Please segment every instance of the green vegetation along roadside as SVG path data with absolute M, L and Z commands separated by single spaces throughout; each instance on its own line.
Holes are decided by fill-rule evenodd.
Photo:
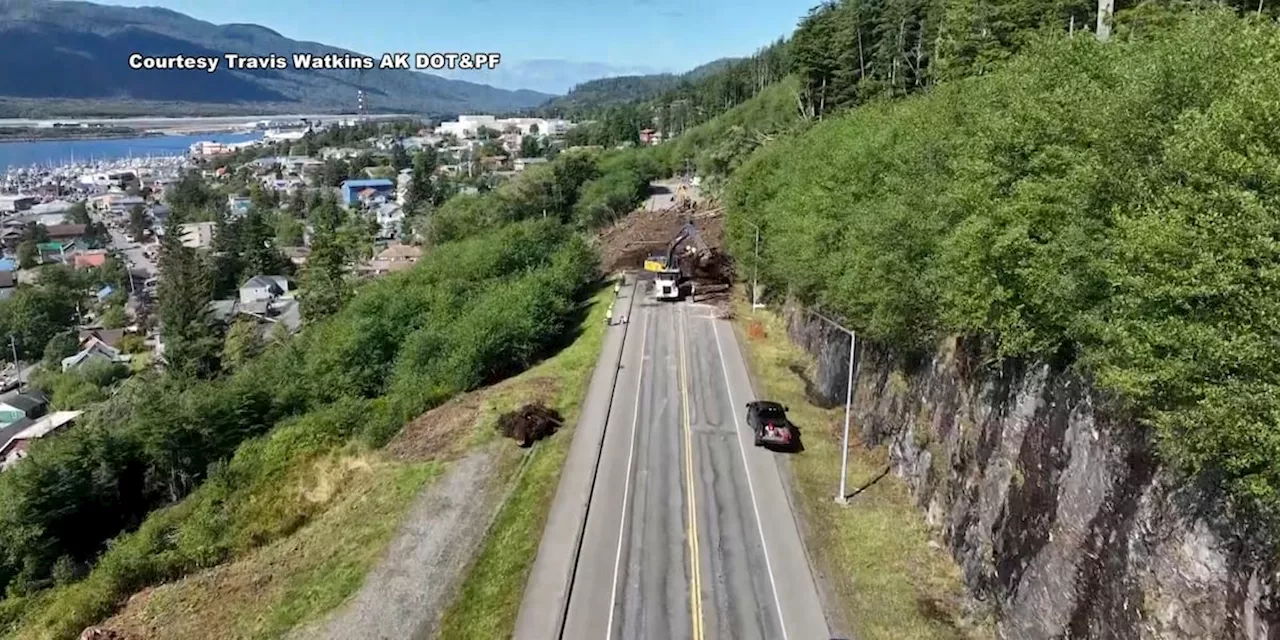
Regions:
M 1224 11 L 1132 14 L 1145 25 L 1103 45 L 1090 38 L 1044 35 L 990 74 L 941 84 L 926 95 L 865 106 L 759 151 L 735 175 L 728 190 L 729 230 L 735 255 L 752 255 L 755 223 L 762 228 L 760 281 L 841 316 L 865 337 L 908 352 L 949 334 L 991 336 L 998 348 L 993 357 L 1032 356 L 1070 362 L 1119 400 L 1117 409 L 1155 425 L 1165 461 L 1231 489 L 1242 507 L 1273 515 L 1280 511 L 1280 436 L 1273 424 L 1280 407 L 1280 367 L 1272 349 L 1280 332 L 1274 289 L 1280 154 L 1273 115 L 1280 109 L 1280 26 Z
M 829 598 L 834 598 L 840 620 L 854 637 L 864 640 L 978 639 L 995 637 L 987 622 L 966 611 L 964 586 L 958 568 L 945 550 L 932 545 L 930 533 L 906 488 L 896 477 L 884 474 L 888 464 L 885 447 L 870 449 L 853 442 L 849 458 L 849 487 L 862 489 L 845 508 L 832 501 L 840 471 L 841 409 L 822 409 L 807 401 L 804 380 L 794 370 L 814 371 L 813 359 L 789 341 L 783 320 L 770 310 L 751 310 L 739 295 L 735 310 L 735 325 L 758 396 L 787 404 L 791 418 L 804 432 L 805 451 L 788 457 L 781 463 L 789 472 L 793 492 L 796 496 L 808 548 L 824 571 Z
M 497 417 L 528 402 L 540 401 L 562 413 L 569 425 L 574 420 L 603 337 L 601 317 L 613 294 L 603 289 L 590 301 L 590 310 L 571 345 L 519 375 L 457 397 L 417 418 L 384 448 L 375 452 L 349 446 L 315 459 L 294 461 L 303 482 L 293 494 L 327 505 L 324 511 L 298 530 L 236 560 L 144 592 L 102 626 L 142 637 L 212 640 L 230 635 L 246 638 L 276 638 L 338 606 L 357 590 L 376 561 L 383 555 L 414 496 L 460 455 L 496 444 L 501 447 L 490 481 L 513 487 L 502 494 L 509 497 L 453 610 L 474 609 L 470 623 L 484 626 L 491 595 L 504 589 L 480 588 L 484 601 L 471 600 L 472 585 L 493 580 L 518 581 L 515 604 L 518 608 L 521 569 L 511 570 L 511 561 L 528 563 L 521 544 L 507 545 L 512 540 L 539 539 L 540 523 L 508 515 L 544 512 L 550 496 L 538 503 L 526 487 L 556 483 L 542 476 L 557 473 L 572 434 L 571 428 L 524 452 L 508 443 L 495 443 Z M 496 572 L 487 570 L 495 556 L 505 558 Z M 451 616 L 444 623 L 447 636 L 458 618 Z
M 508 498 L 499 513 L 453 604 L 445 613 L 438 637 L 445 639 L 475 638 L 482 639 L 509 637 L 513 631 L 526 582 L 534 561 L 565 459 L 575 431 L 574 427 L 605 333 L 604 314 L 614 294 L 609 290 L 598 295 L 590 316 L 583 326 L 583 332 L 572 345 L 553 358 L 536 366 L 517 379 L 548 379 L 560 381 L 552 394 L 554 402 L 548 404 L 561 412 L 566 426 L 554 437 L 538 446 L 529 454 Z
M 331 453 L 312 463 L 294 463 L 312 472 L 307 485 L 298 488 L 300 498 L 323 505 L 323 511 L 294 533 L 246 554 L 243 558 L 140 593 L 130 599 L 126 607 L 102 626 L 138 638 L 181 638 L 185 640 L 215 640 L 228 637 L 261 639 L 282 637 L 285 632 L 340 605 L 359 587 L 370 569 L 383 554 L 414 497 L 440 473 L 442 464 L 399 462 L 373 452 L 358 454 Z
M 581 237 L 556 222 L 539 220 L 509 225 L 435 248 L 415 269 L 366 286 L 331 319 L 315 324 L 296 339 L 275 346 L 228 377 L 184 388 L 133 388 L 133 397 L 116 398 L 74 431 L 33 448 L 30 458 L 0 478 L 0 535 L 6 542 L 8 596 L 0 606 L 0 623 L 21 637 L 66 638 L 105 616 L 137 590 L 225 562 L 293 532 L 324 511 L 320 505 L 297 498 L 295 473 L 306 474 L 304 462 L 346 446 L 377 447 L 396 434 L 408 420 L 454 395 L 515 373 L 557 347 L 582 313 L 580 301 L 595 278 L 595 257 Z M 98 505 L 139 505 L 151 491 L 173 489 L 175 481 L 198 486 L 188 498 L 145 519 L 135 531 L 115 538 L 99 559 L 95 552 L 107 527 L 90 519 L 105 516 Z M 96 558 L 92 571 L 81 581 L 76 573 Z M 50 591 L 41 587 L 41 579 L 58 585 Z

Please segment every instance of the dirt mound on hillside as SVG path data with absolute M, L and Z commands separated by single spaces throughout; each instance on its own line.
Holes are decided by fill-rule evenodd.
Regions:
M 602 263 L 605 273 L 613 273 L 623 270 L 643 268 L 644 259 L 651 255 L 664 253 L 671 242 L 686 223 L 692 222 L 707 247 L 723 254 L 724 234 L 722 210 L 713 209 L 690 214 L 672 210 L 649 211 L 643 210 L 634 212 L 600 234 Z
M 529 447 L 536 441 L 551 435 L 563 424 L 563 418 L 557 411 L 548 408 L 540 402 L 525 405 L 514 411 L 503 414 L 499 417 L 496 427 L 504 436 L 514 439 L 522 447 Z

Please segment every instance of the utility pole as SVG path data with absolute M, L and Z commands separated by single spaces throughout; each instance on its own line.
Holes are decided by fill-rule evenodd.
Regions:
M 17 376 L 20 390 L 22 386 L 22 368 L 21 364 L 18 360 L 16 349 L 16 343 L 14 335 L 10 334 L 10 341 L 13 360 Z
M 1112 17 L 1114 9 L 1114 0 L 1098 0 L 1097 23 L 1095 34 L 1098 41 L 1103 42 L 1108 41 L 1111 33 Z
M 753 313 L 759 306 L 757 297 L 758 295 L 758 269 L 759 255 L 760 233 L 760 227 L 754 223 L 748 221 L 747 223 L 755 229 L 755 247 L 753 263 L 752 293 L 751 300 Z
M 841 473 L 838 493 L 835 497 L 835 501 L 842 505 L 847 504 L 847 474 L 852 393 L 855 363 L 856 332 L 848 329 L 822 314 L 811 310 L 810 312 L 834 327 L 848 334 L 850 338 L 844 424 L 843 428 L 842 447 Z

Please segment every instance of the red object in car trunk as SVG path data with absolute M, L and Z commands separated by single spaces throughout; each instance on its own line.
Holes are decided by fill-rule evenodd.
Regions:
M 778 439 L 785 443 L 790 441 L 791 435 L 789 429 L 781 428 L 778 427 L 772 423 L 766 425 L 766 437 L 770 439 Z

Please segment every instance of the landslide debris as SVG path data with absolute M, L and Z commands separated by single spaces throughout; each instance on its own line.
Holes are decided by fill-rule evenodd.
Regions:
M 563 418 L 557 411 L 548 408 L 540 402 L 536 402 L 525 405 L 514 411 L 503 414 L 499 417 L 496 427 L 503 436 L 514 439 L 522 447 L 529 447 L 536 441 L 552 435 L 563 423 Z

